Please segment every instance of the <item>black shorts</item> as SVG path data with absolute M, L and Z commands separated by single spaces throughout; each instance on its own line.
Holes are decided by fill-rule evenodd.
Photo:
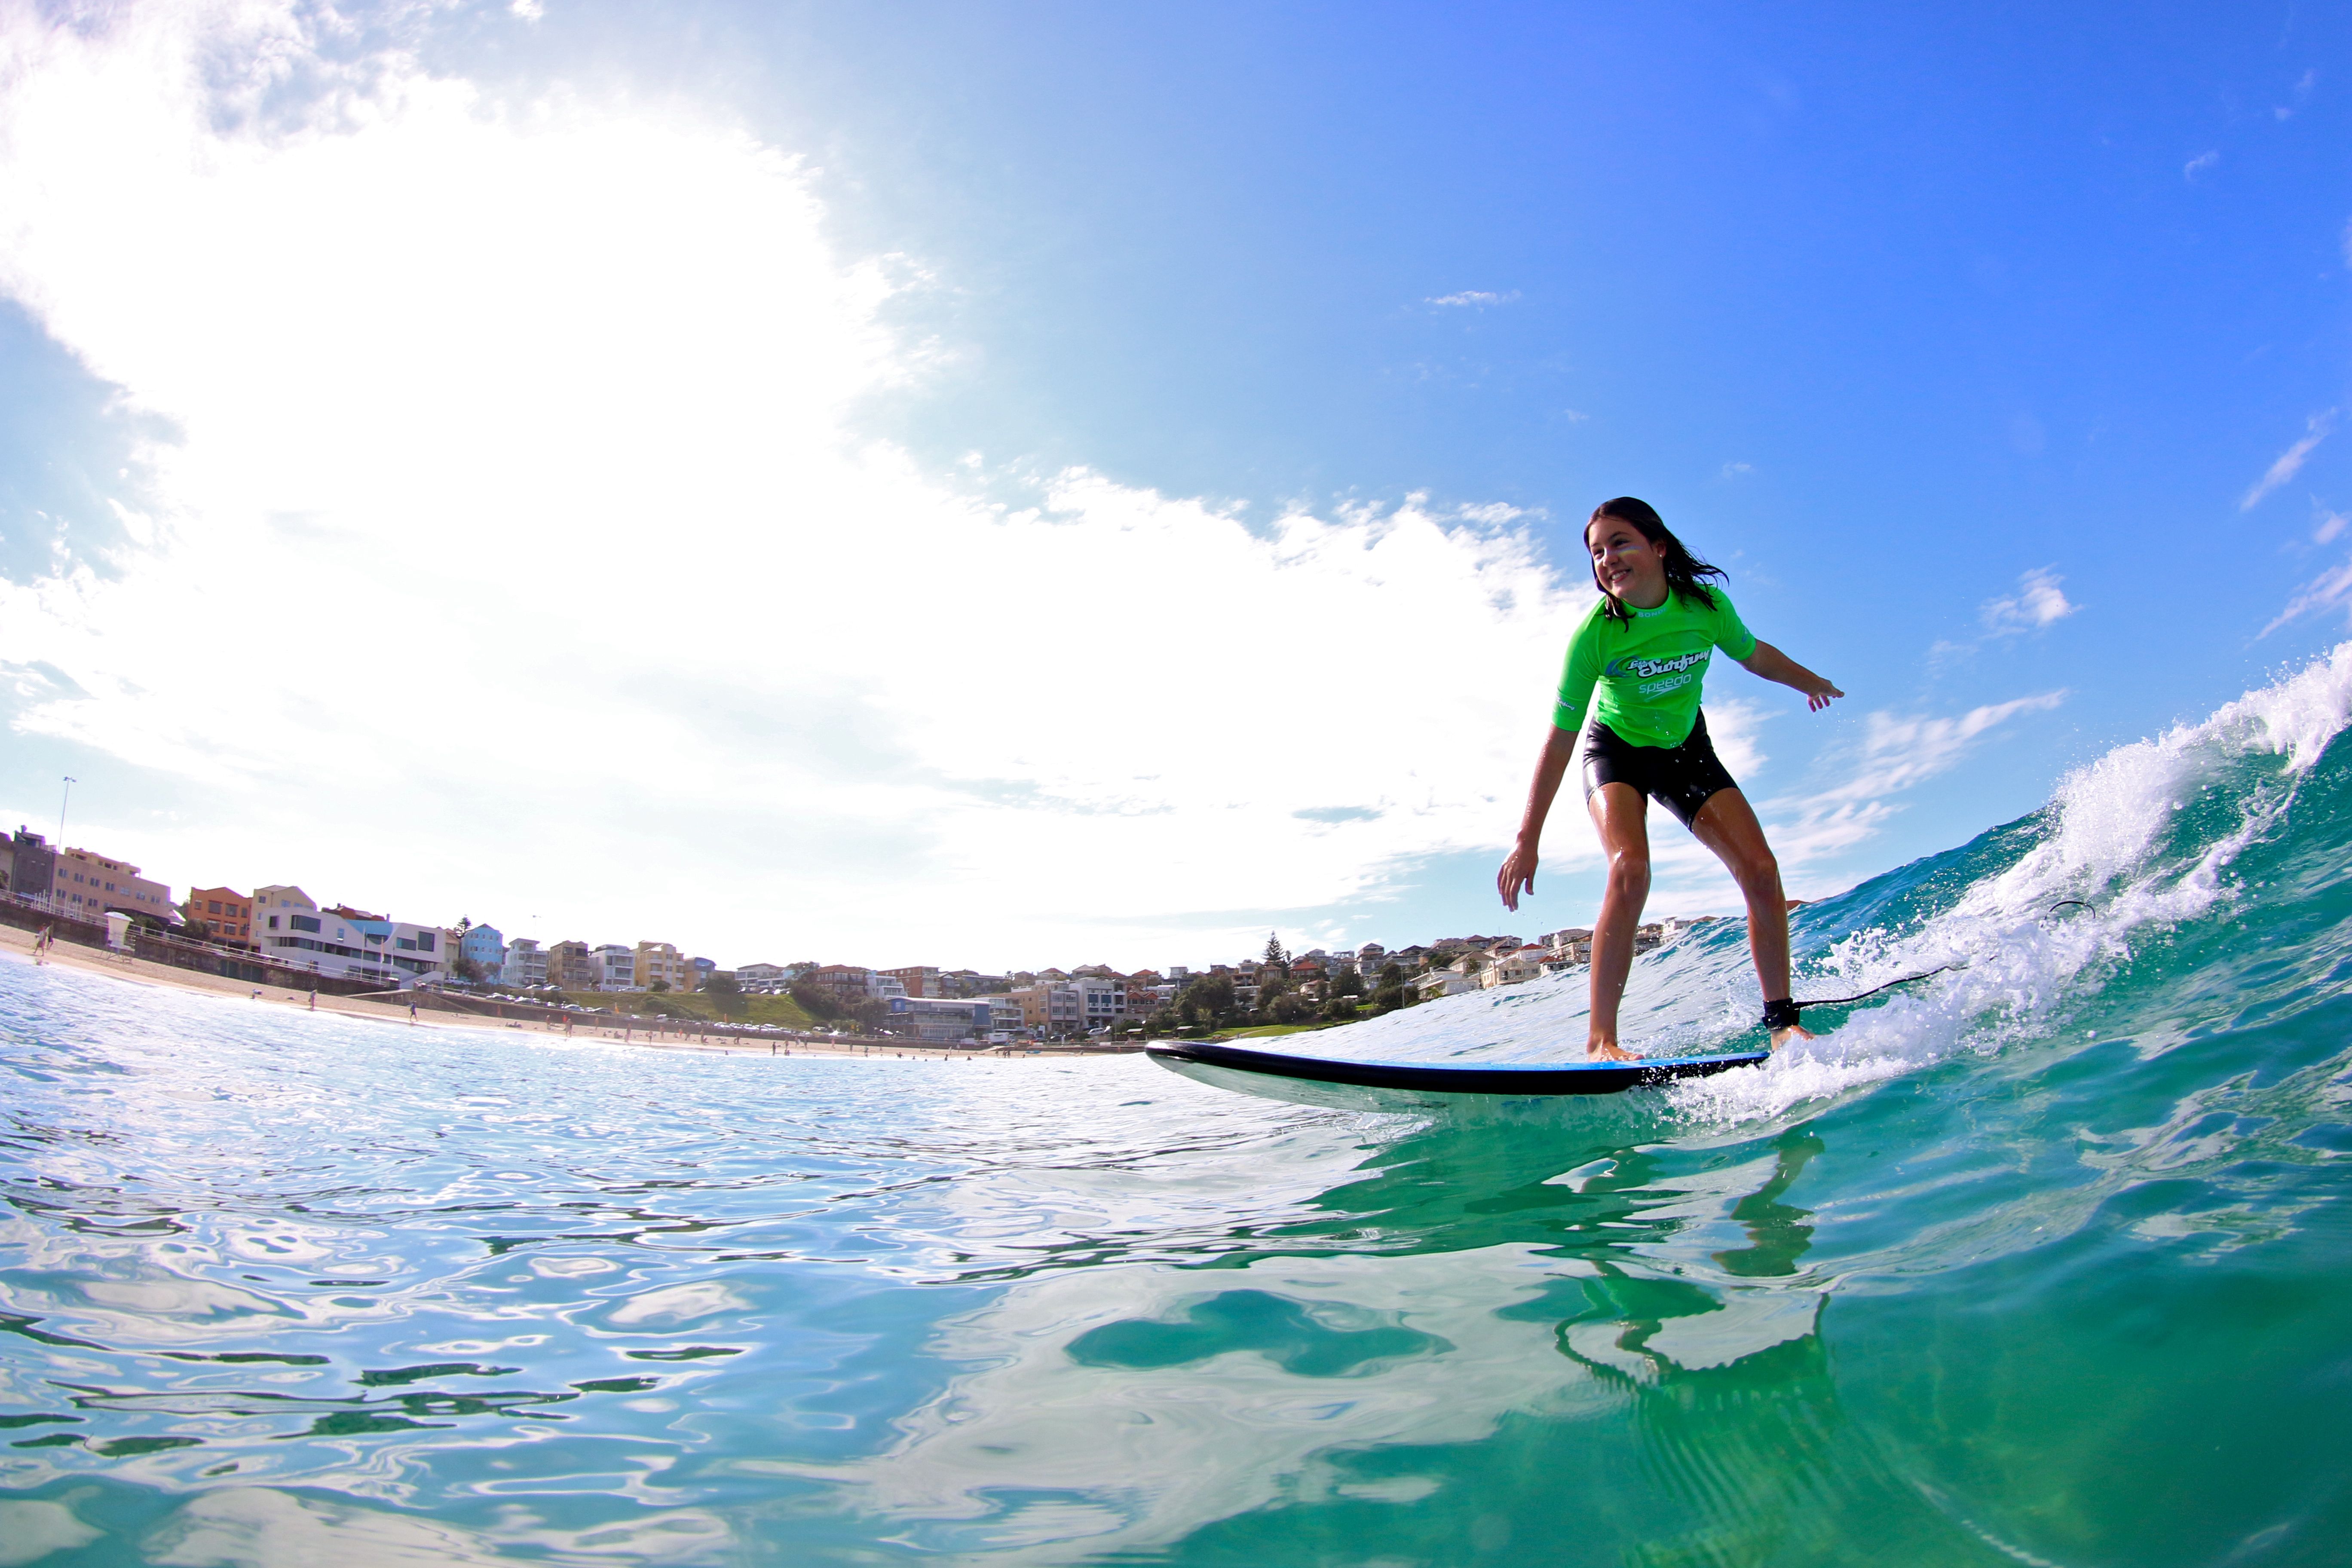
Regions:
M 1625 741 L 1604 723 L 1595 721 L 1585 734 L 1582 771 L 1583 791 L 1588 801 L 1604 784 L 1620 782 L 1658 800 L 1687 827 L 1708 798 L 1719 791 L 1738 786 L 1714 751 L 1702 711 L 1683 743 L 1672 748 L 1640 746 Z

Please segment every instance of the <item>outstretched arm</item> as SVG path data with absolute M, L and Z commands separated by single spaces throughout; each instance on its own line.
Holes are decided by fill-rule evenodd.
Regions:
M 1550 729 L 1538 761 L 1515 846 L 1498 873 L 1497 884 L 1505 908 L 1516 912 L 1522 891 L 1531 894 L 1540 837 L 1549 811 L 1571 759 L 1577 738 L 1575 730 Z
M 1791 688 L 1807 696 L 1809 710 L 1817 711 L 1827 707 L 1832 699 L 1842 699 L 1845 694 L 1826 679 L 1798 664 L 1776 647 L 1759 639 L 1751 655 L 1738 661 L 1746 669 L 1762 678 Z

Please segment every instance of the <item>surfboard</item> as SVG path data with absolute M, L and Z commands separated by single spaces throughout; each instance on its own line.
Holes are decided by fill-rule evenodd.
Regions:
M 1764 1062 L 1769 1052 L 1753 1051 L 1721 1056 L 1570 1063 L 1460 1065 L 1340 1060 L 1305 1057 L 1204 1042 L 1180 1042 L 1146 1047 L 1146 1053 L 1162 1066 L 1185 1076 L 1231 1088 L 1253 1088 L 1240 1074 L 1288 1082 L 1336 1085 L 1414 1093 L 1529 1097 L 1613 1094 Z

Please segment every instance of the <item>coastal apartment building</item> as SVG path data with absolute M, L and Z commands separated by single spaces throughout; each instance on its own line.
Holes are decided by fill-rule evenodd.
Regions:
M 549 982 L 550 953 L 541 950 L 536 939 L 516 938 L 508 943 L 505 962 L 500 970 L 499 977 L 506 985 L 522 988 L 533 988 L 546 985 Z
M 830 991 L 842 1006 L 855 1006 L 862 1002 L 871 1002 L 885 994 L 885 979 L 903 996 L 907 989 L 901 981 L 859 963 L 820 963 L 806 975 Z
M 44 837 L 20 826 L 12 838 L 0 845 L 0 891 L 29 903 L 45 901 L 53 886 L 56 855 Z
M 884 970 L 877 973 L 901 982 L 906 997 L 912 999 L 940 998 L 947 994 L 942 987 L 941 972 L 937 966 L 915 965 Z
M 1478 983 L 1484 989 L 1519 984 L 1538 977 L 1543 973 L 1548 949 L 1538 944 L 1526 944 L 1517 949 L 1496 953 L 1478 973 Z
M 635 944 L 631 983 L 635 990 L 650 991 L 657 982 L 672 992 L 686 992 L 694 988 L 694 979 L 689 962 L 674 945 L 667 942 L 642 941 Z
M 175 915 L 167 887 L 141 876 L 139 868 L 87 849 L 68 847 L 58 856 L 54 876 L 60 911 L 95 921 L 110 911 L 148 916 L 169 922 Z
M 1075 977 L 1070 984 L 1080 994 L 1082 1016 L 1087 1028 L 1107 1027 L 1124 1021 L 1128 1009 L 1128 996 L 1125 982 L 1097 975 Z
M 1418 998 L 1424 1002 L 1449 995 L 1479 989 L 1479 982 L 1475 975 L 1464 973 L 1461 969 L 1450 966 L 1432 970 L 1417 978 L 1413 983 Z
M 193 927 L 201 924 L 210 941 L 220 944 L 248 947 L 252 945 L 253 898 L 226 887 L 191 889 L 182 908 L 185 921 Z
M 636 956 L 635 948 L 616 943 L 601 944 L 592 951 L 597 977 L 593 984 L 595 989 L 607 992 L 626 993 L 644 989 L 635 984 Z
M 1004 998 L 949 999 L 900 996 L 889 1000 L 890 1027 L 900 1030 L 911 1029 L 917 1037 L 928 1043 L 979 1045 L 1004 1037 L 1012 1020 L 1007 1010 L 994 1005 Z
M 1064 1035 L 1080 1031 L 1083 1010 L 1078 996 L 1065 984 L 1043 983 L 1012 990 L 1003 999 L 1010 1007 L 1018 1009 L 1019 1026 L 1028 1031 L 1049 1035 Z
M 1007 975 L 997 973 L 984 973 L 967 969 L 940 972 L 937 994 L 950 998 L 967 998 L 1002 994 L 1011 988 L 1013 983 Z
M 170 899 L 168 887 L 141 876 L 139 868 L 85 848 L 52 848 L 43 837 L 20 827 L 13 838 L 5 842 L 5 866 L 0 866 L 0 889 L 68 917 L 98 922 L 109 912 L 152 916 L 162 921 L 175 922 L 177 914 Z
M 1544 935 L 1537 939 L 1547 950 L 1555 963 L 1572 965 L 1590 963 L 1592 933 L 1588 928 L 1566 928 Z
M 501 931 L 485 922 L 447 933 L 447 940 L 456 947 L 456 955 L 467 961 L 485 980 L 493 980 L 500 977 L 506 960 L 506 944 Z
M 1022 1028 L 1054 1035 L 1079 1034 L 1120 1023 L 1127 1017 L 1129 994 L 1125 982 L 1108 979 L 1097 974 L 1077 974 L 1056 981 L 1039 980 L 1035 984 L 1013 989 L 1001 998 L 1010 1008 L 1018 1008 Z
M 589 991 L 596 988 L 599 968 L 588 943 L 574 939 L 553 943 L 547 951 L 548 984 L 565 991 Z
M 444 932 L 437 928 L 394 921 L 341 905 L 322 909 L 296 885 L 275 885 L 257 889 L 253 898 L 255 945 L 276 962 L 332 978 L 357 978 L 394 989 L 445 978 L 448 952 Z
M 740 990 L 748 994 L 778 994 L 788 990 L 792 984 L 814 966 L 803 964 L 782 965 L 763 962 L 739 965 L 735 972 Z

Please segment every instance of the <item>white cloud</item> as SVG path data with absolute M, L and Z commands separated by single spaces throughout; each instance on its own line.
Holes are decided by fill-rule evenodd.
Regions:
M 2276 617 L 2257 635 L 2264 637 L 2288 624 L 2316 611 L 2343 610 L 2352 613 L 2352 561 L 2328 571 L 2299 591 Z M 2344 519 L 2332 516 L 2331 520 L 2339 530 Z M 2326 537 L 2334 538 L 2334 530 Z
M 2000 637 L 2043 629 L 2080 608 L 2067 600 L 2060 587 L 2063 579 L 2046 568 L 2036 568 L 2021 574 L 2018 593 L 1989 600 L 1979 607 L 1979 618 L 1989 636 Z
M 2067 692 L 2054 690 L 1975 708 L 1958 717 L 1927 717 L 1878 710 L 1867 715 L 1865 736 L 1846 781 L 1832 788 L 1771 803 L 1775 814 L 1794 819 L 1772 830 L 1772 840 L 1784 864 L 1800 865 L 1840 852 L 1874 835 L 1898 808 L 1888 799 L 1955 767 L 1990 732 L 2019 715 L 2053 710 L 2063 703 Z
M 2341 534 L 2351 519 L 2342 512 L 2326 511 L 2315 525 L 2313 534 L 2313 542 L 2323 545 L 2331 542 Z
M 1437 307 L 1486 307 L 1514 302 L 1522 298 L 1518 290 L 1501 292 L 1470 290 L 1428 299 L 1425 302 Z
M 2219 164 L 2221 156 L 2218 150 L 2205 152 L 2189 160 L 2183 169 L 2184 178 L 2192 183 Z
M 1514 786 L 1582 584 L 1561 584 L 1513 516 L 1404 504 L 1287 514 L 1268 526 L 1078 470 L 1034 477 L 974 464 L 940 477 L 859 432 L 864 405 L 919 386 L 933 353 L 883 328 L 883 307 L 922 275 L 904 261 L 835 255 L 813 178 L 791 157 L 690 107 L 565 93 L 499 101 L 393 53 L 331 72 L 292 12 L 229 4 L 126 9 L 51 30 L 20 9 L 0 30 L 0 283 L 88 366 L 178 433 L 151 449 L 152 538 L 108 564 L 0 588 L 0 668 L 26 671 L 16 722 L 176 780 L 189 807 L 106 840 L 175 883 L 284 880 L 415 918 L 487 917 L 522 935 L 673 940 L 728 962 L 824 955 L 885 963 L 1202 962 L 1262 934 L 1261 910 L 1323 905 L 1369 885 L 1393 858 L 1486 846 L 1508 832 Z M 1396 723 L 1361 722 L 1293 690 L 1299 672 L 1376 680 Z M 296 79 L 333 85 L 307 117 L 281 101 Z M 1305 829 L 1296 812 L 1339 805 L 1371 814 Z
M 1720 471 L 1721 477 L 1727 479 L 1748 474 L 1753 471 L 1752 464 L 1743 461 L 1733 461 L 1723 464 Z
M 2291 118 L 2308 98 L 2316 81 L 2317 73 L 2315 69 L 2306 69 L 2290 91 L 2291 102 L 2273 106 L 2273 116 L 2276 121 L 2284 121 Z
M 2241 512 L 2249 511 L 2267 496 L 2292 479 L 2301 469 L 2312 452 L 2330 433 L 2336 411 L 2330 409 L 2309 418 L 2305 435 L 2284 451 L 2246 493 L 2240 502 Z

